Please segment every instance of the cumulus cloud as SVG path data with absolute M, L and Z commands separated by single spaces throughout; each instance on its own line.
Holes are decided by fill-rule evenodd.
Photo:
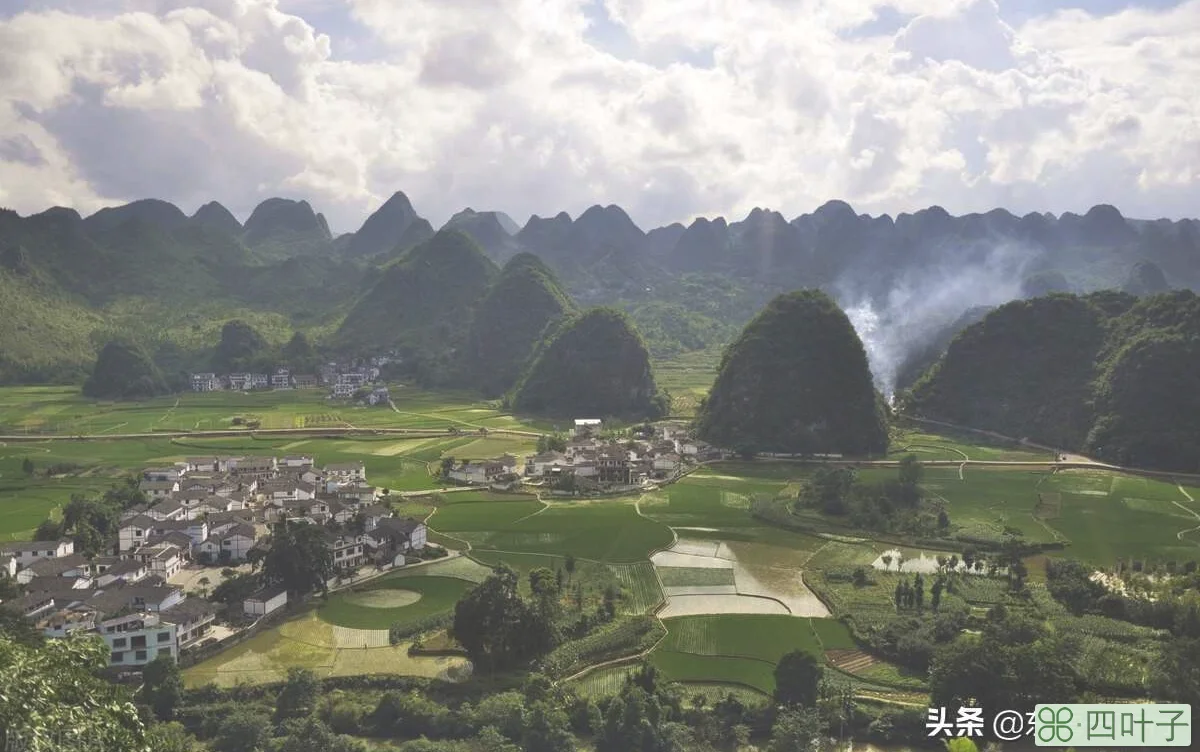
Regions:
M 90 209 L 153 194 L 191 209 L 215 197 L 243 216 L 268 195 L 306 198 L 327 214 L 335 229 L 351 230 L 394 190 L 406 190 L 420 211 L 438 223 L 463 206 L 502 209 L 517 218 L 618 202 L 644 227 L 706 215 L 742 216 L 755 206 L 774 206 L 790 217 L 837 196 L 868 212 L 897 212 L 937 203 L 956 213 L 990 209 L 1080 211 L 1105 201 L 1134 216 L 1188 216 L 1200 202 L 1200 142 L 1194 84 L 1200 77 L 1200 0 L 1187 0 L 1168 12 L 1134 8 L 1102 17 L 1075 10 L 1042 15 L 1012 27 L 989 0 L 413 0 L 39 0 L 0 22 L 0 203 L 29 213 L 57 203 Z M 594 32 L 598 9 L 622 34 L 619 53 Z M 903 25 L 896 33 L 857 33 L 884 12 Z M 347 54 L 345 40 L 354 35 L 356 51 L 375 50 L 370 60 Z

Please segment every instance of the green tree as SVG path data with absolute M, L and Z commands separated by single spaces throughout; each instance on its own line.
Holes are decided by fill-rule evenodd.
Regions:
M 276 699 L 276 721 L 293 718 L 301 718 L 312 714 L 316 707 L 320 691 L 320 683 L 313 672 L 305 668 L 293 667 L 288 670 L 287 680 Z
M 1069 636 L 1049 632 L 1043 625 L 1023 617 L 1012 615 L 994 608 L 979 635 L 965 634 L 937 649 L 930 670 L 931 695 L 935 706 L 958 707 L 971 700 L 983 707 L 1000 707 L 1023 711 L 1031 710 L 1038 702 L 1073 702 L 1077 696 L 1080 682 L 1077 666 L 1080 649 L 1076 640 Z
M 148 729 L 147 738 L 149 748 L 155 752 L 204 752 L 204 746 L 188 733 L 186 729 L 178 722 L 156 724 Z
M 796 650 L 782 656 L 774 671 L 776 685 L 775 699 L 783 705 L 810 707 L 815 705 L 821 680 L 823 676 L 823 669 L 814 657 L 806 651 Z
M 109 649 L 103 641 L 95 637 L 50 640 L 36 645 L 14 640 L 5 632 L 0 632 L 0 729 L 5 731 L 10 742 L 37 752 L 88 745 L 105 750 L 127 750 L 131 752 L 151 752 L 146 742 L 146 732 L 128 690 L 109 683 L 98 675 L 108 665 Z
M 253 710 L 243 709 L 234 712 L 221 720 L 217 734 L 209 744 L 215 752 L 266 752 L 272 736 L 272 730 L 269 718 L 261 713 Z
M 536 599 L 540 600 L 556 598 L 559 595 L 557 583 L 553 572 L 549 568 L 541 567 L 531 571 L 529 575 L 529 582 L 531 592 Z
M 923 476 L 923 465 L 915 454 L 910 453 L 902 457 L 899 462 L 898 467 L 899 480 L 903 484 L 910 487 L 917 486 L 920 482 Z
M 869 584 L 869 580 L 866 571 L 863 567 L 858 567 L 853 571 L 852 578 L 853 584 L 857 587 L 861 588 Z
M 366 748 L 362 742 L 336 734 L 324 723 L 316 718 L 306 718 L 299 727 L 294 729 L 277 748 L 277 752 L 365 752 Z
M 263 577 L 267 583 L 282 585 L 293 596 L 302 596 L 315 591 L 326 592 L 327 582 L 333 575 L 332 553 L 326 544 L 322 529 L 315 525 L 281 523 L 274 534 L 263 562 Z
M 147 353 L 135 344 L 121 341 L 111 341 L 101 350 L 90 377 L 83 383 L 82 392 L 87 397 L 105 399 L 141 399 L 167 393 L 169 389 L 162 375 Z
M 1185 639 L 1176 638 L 1170 641 L 1163 647 L 1152 674 L 1156 697 L 1165 702 L 1188 703 L 1194 707 L 1200 707 L 1200 639 L 1193 638 Z
M 486 671 L 519 665 L 549 649 L 553 642 L 553 625 L 549 623 L 545 615 L 521 598 L 518 591 L 518 574 L 502 562 L 486 580 L 456 603 L 452 632 L 478 669 Z
M 307 336 L 304 332 L 296 332 L 282 350 L 281 354 L 284 361 L 290 368 L 303 371 L 313 370 L 317 364 L 318 356 Z
M 51 519 L 45 519 L 39 525 L 34 534 L 34 541 L 58 541 L 62 536 L 62 524 Z
M 813 752 L 818 749 L 821 737 L 821 724 L 817 711 L 810 709 L 800 710 L 788 709 L 778 715 L 772 727 L 769 752 Z
M 266 367 L 264 359 L 269 350 L 269 345 L 260 333 L 244 320 L 231 320 L 222 327 L 220 340 L 213 355 L 212 366 L 219 373 L 241 372 Z
M 181 672 L 178 665 L 172 656 L 160 652 L 155 659 L 146 665 L 143 671 L 143 683 L 140 693 L 140 698 L 153 712 L 160 721 L 169 721 L 174 718 L 176 709 L 183 699 L 184 685 Z
M 544 702 L 536 702 L 531 705 L 522 740 L 522 749 L 526 752 L 570 752 L 576 748 L 567 715 Z
M 224 580 L 214 588 L 210 597 L 212 601 L 236 606 L 240 604 L 249 596 L 261 587 L 260 578 L 255 573 L 239 573 Z
M 7 569 L 0 571 L 0 603 L 20 596 L 21 592 L 18 582 L 11 576 L 9 575 Z
M 33 476 L 36 470 L 34 463 L 31 458 L 26 457 L 22 462 L 22 472 L 27 476 Z

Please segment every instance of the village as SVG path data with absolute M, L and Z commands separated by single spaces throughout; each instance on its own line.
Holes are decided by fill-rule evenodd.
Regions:
M 387 387 L 378 384 L 383 368 L 394 361 L 391 356 L 377 356 L 360 363 L 327 363 L 319 367 L 315 373 L 299 374 L 286 367 L 279 367 L 270 372 L 237 372 L 225 374 L 199 372 L 189 375 L 192 392 L 214 392 L 223 391 L 244 392 L 270 390 L 314 389 L 329 388 L 329 399 L 352 399 L 372 406 L 389 404 L 389 393 Z
M 257 575 L 276 531 L 300 524 L 318 527 L 334 569 L 325 586 L 333 590 L 415 562 L 447 556 L 446 550 L 428 542 L 425 522 L 393 515 L 390 491 L 370 485 L 363 461 L 319 466 L 313 456 L 195 456 L 169 465 L 143 468 L 135 480 L 143 502 L 128 507 L 102 553 L 88 557 L 69 539 L 0 543 L 0 567 L 22 587 L 23 595 L 6 601 L 50 638 L 90 632 L 102 636 L 110 648 L 110 669 L 134 671 L 164 653 L 179 659 L 199 647 L 215 647 L 286 609 L 290 594 L 283 584 L 266 582 L 235 602 L 214 598 L 220 584 L 230 578 Z M 683 424 L 644 425 L 617 432 L 607 431 L 601 419 L 576 418 L 568 436 L 542 435 L 538 451 L 520 460 L 511 454 L 492 459 L 445 459 L 433 470 L 451 491 L 459 485 L 563 497 L 634 492 L 674 480 L 700 463 L 723 455 L 691 437 Z
M 546 490 L 551 496 L 568 496 L 589 493 L 628 493 L 662 482 L 674 480 L 688 468 L 700 462 L 721 458 L 721 451 L 690 437 L 687 425 L 670 423 L 635 427 L 626 435 L 606 434 L 602 418 L 576 418 L 568 437 L 545 437 L 539 442 L 541 451 L 525 457 L 522 465 L 512 454 L 484 460 L 443 460 L 443 476 L 451 482 L 468 485 L 487 486 L 495 490 L 513 490 L 523 486 Z
M 267 584 L 234 603 L 218 603 L 208 597 L 209 589 L 227 578 L 251 573 L 267 554 L 272 531 L 283 525 L 316 525 L 333 562 L 333 575 L 326 584 L 331 589 L 425 558 L 446 556 L 445 550 L 427 544 L 427 528 L 421 520 L 396 518 L 378 491 L 369 485 L 362 462 L 333 464 L 318 468 L 312 456 L 252 457 L 195 457 L 163 467 L 144 468 L 136 483 L 147 501 L 123 512 L 119 527 L 102 554 L 87 558 L 71 539 L 0 543 L 0 568 L 22 585 L 25 595 L 6 601 L 51 638 L 87 632 L 101 635 L 110 647 L 110 668 L 139 668 L 164 653 L 178 658 L 191 649 L 230 637 L 287 606 L 288 590 L 280 584 Z

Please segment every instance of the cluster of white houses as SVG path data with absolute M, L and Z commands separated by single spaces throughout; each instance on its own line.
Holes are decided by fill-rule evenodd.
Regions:
M 343 367 L 336 364 L 323 365 L 315 374 L 294 374 L 287 368 L 277 368 L 271 373 L 238 372 L 225 374 L 206 372 L 191 373 L 191 388 L 194 392 L 311 389 L 328 388 L 332 398 L 349 398 L 376 383 L 381 375 L 381 366 L 390 361 L 386 358 L 376 358 L 368 365 Z M 370 390 L 365 400 L 371 405 L 387 403 L 388 398 L 387 388 L 377 387 Z
M 669 424 L 657 426 L 653 436 L 615 440 L 601 439 L 603 425 L 600 419 L 577 419 L 563 451 L 549 451 L 527 456 L 521 469 L 515 457 L 508 455 L 486 460 L 463 461 L 450 468 L 447 475 L 452 481 L 475 485 L 506 485 L 514 479 L 522 478 L 529 481 L 552 481 L 567 475 L 601 486 L 633 486 L 655 480 L 675 478 L 687 465 L 709 457 L 714 450 L 705 444 L 691 439 L 685 426 Z
M 333 464 L 317 469 L 311 456 L 284 457 L 196 457 L 168 466 L 143 469 L 139 485 L 149 501 L 124 512 L 110 552 L 90 558 L 76 552 L 71 540 L 0 543 L 0 567 L 24 587 L 24 596 L 7 603 L 37 624 L 47 635 L 61 637 L 78 631 L 100 633 L 110 645 L 112 666 L 141 666 L 165 652 L 175 656 L 204 637 L 216 618 L 218 606 L 169 583 L 189 563 L 222 567 L 236 565 L 267 548 L 269 525 L 282 521 L 319 525 L 339 574 L 371 563 L 381 568 L 395 567 L 426 546 L 427 529 L 421 520 L 395 518 L 368 483 L 362 462 Z M 269 586 L 247 598 L 241 609 L 247 617 L 264 616 L 286 604 L 286 592 Z

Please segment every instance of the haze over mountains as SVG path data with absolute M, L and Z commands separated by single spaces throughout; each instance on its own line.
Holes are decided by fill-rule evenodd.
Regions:
M 532 217 L 520 228 L 503 213 L 464 208 L 445 225 L 472 238 L 497 267 L 525 250 L 540 257 L 581 307 L 607 303 L 628 311 L 656 354 L 726 342 L 777 293 L 813 286 L 829 292 L 845 310 L 864 340 L 878 385 L 890 393 L 909 356 L 945 335 L 943 329 L 971 309 L 1056 290 L 1085 291 L 1115 287 L 1146 295 L 1164 287 L 1200 287 L 1200 222 L 1128 219 L 1112 206 L 1098 206 L 1084 214 L 1012 216 L 1002 209 L 954 218 L 938 206 L 895 217 L 859 215 L 845 202 L 831 201 L 812 212 L 790 219 L 775 211 L 758 208 L 742 219 L 713 218 L 643 230 L 619 206 L 594 206 L 578 216 Z M 150 349 L 167 340 L 190 348 L 180 326 L 207 333 L 238 313 L 262 317 L 284 337 L 293 329 L 307 330 L 326 344 L 385 349 L 390 344 L 355 328 L 354 308 L 381 297 L 374 287 L 390 285 L 399 271 L 383 270 L 435 232 L 403 193 L 396 193 L 353 233 L 333 237 L 323 216 L 307 202 L 275 198 L 260 203 L 243 225 L 217 202 L 205 204 L 191 218 L 170 203 L 149 199 L 107 209 L 84 219 L 71 209 L 55 208 L 27 217 L 0 209 L 0 286 L 21 288 L 62 316 L 68 312 L 89 331 L 73 333 L 37 305 L 0 302 L 0 314 L 10 321 L 0 333 L 6 354 L 0 376 L 9 381 L 53 378 L 54 364 L 33 351 L 64 338 L 63 363 L 91 359 L 104 340 L 96 330 L 146 328 L 129 317 L 132 308 L 165 313 L 146 335 Z

